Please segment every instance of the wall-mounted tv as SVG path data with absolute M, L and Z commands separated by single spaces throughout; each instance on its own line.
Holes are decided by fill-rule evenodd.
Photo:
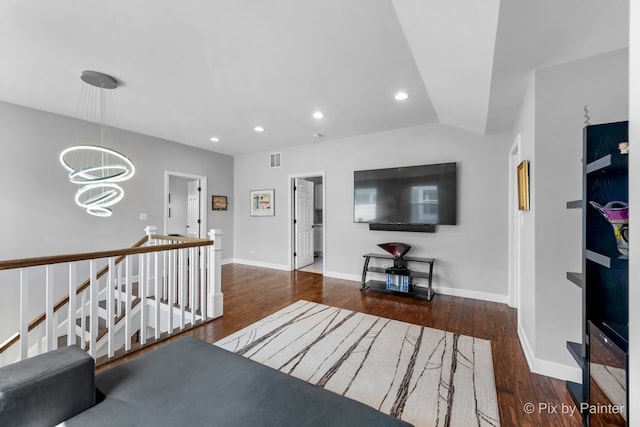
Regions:
M 447 163 L 358 171 L 354 171 L 354 222 L 376 224 L 428 224 L 455 225 L 457 221 L 457 163 Z

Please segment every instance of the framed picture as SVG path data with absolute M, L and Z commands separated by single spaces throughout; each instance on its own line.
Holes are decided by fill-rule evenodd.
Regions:
M 268 190 L 256 190 L 250 191 L 250 216 L 275 216 L 274 207 L 274 189 L 270 189 Z
M 212 210 L 226 211 L 228 205 L 227 196 L 216 195 L 212 195 Z
M 518 209 L 528 211 L 529 209 L 529 161 L 524 160 L 517 166 L 518 193 Z

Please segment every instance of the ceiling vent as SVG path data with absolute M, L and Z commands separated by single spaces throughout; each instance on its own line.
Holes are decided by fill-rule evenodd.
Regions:
M 272 168 L 276 168 L 280 167 L 281 163 L 281 154 L 282 153 L 279 152 L 275 153 L 270 153 L 269 158 L 270 156 L 270 167 Z

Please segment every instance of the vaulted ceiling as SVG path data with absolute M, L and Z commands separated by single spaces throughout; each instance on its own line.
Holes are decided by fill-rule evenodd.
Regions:
M 437 121 L 483 135 L 512 129 L 531 70 L 629 46 L 628 0 L 454 0 L 184 0 L 89 1 L 83 0 L 3 0 L 0 4 L 0 100 L 78 118 L 78 102 L 83 84 L 79 77 L 83 70 L 95 70 L 112 75 L 122 85 L 113 92 L 113 126 L 231 155 L 310 143 Z M 399 102 L 393 98 L 398 91 L 406 91 L 410 98 Z M 324 113 L 322 120 L 311 117 L 316 110 Z M 255 126 L 263 126 L 265 132 L 254 132 Z

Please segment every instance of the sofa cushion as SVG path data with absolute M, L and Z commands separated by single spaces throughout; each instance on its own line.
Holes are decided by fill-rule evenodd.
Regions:
M 238 355 L 192 337 L 184 337 L 101 373 L 96 378 L 96 385 L 106 396 L 104 401 L 66 422 L 64 426 L 174 426 L 178 425 L 259 426 L 394 426 L 407 424 L 361 403 L 320 388 Z
M 0 368 L 0 426 L 48 426 L 55 425 L 81 412 L 95 404 L 94 359 L 75 345 L 49 352 L 8 365 Z

